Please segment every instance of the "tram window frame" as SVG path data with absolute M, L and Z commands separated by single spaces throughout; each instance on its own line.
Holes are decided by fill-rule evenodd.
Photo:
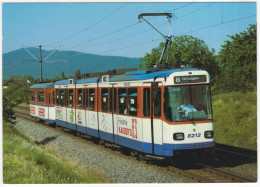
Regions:
M 73 89 L 69 89 L 68 92 L 68 106 L 69 108 L 73 108 L 74 104 L 73 100 L 74 94 L 74 93 Z
M 30 91 L 30 102 L 36 102 L 36 100 L 35 91 Z
M 45 92 L 45 97 L 44 95 L 45 99 L 44 97 L 45 103 L 45 104 L 49 104 L 48 101 L 48 92 Z
M 44 91 L 38 91 L 37 95 L 38 97 L 38 103 L 40 103 L 44 104 Z
M 57 106 L 61 106 L 60 97 L 60 89 L 57 89 L 56 92 L 56 104 Z
M 161 98 L 162 100 L 161 94 L 162 96 L 162 89 L 160 87 L 156 87 L 158 88 L 155 88 L 154 93 L 154 111 L 153 109 L 154 113 L 154 117 L 159 118 L 161 117 L 161 107 L 162 109 L 161 100 L 162 102 Z M 156 94 L 157 90 L 159 90 L 159 94 L 156 95 L 159 97 L 156 97 L 155 92 Z
M 113 107 L 113 112 L 116 113 L 117 111 L 117 88 L 113 88 L 114 94 L 113 92 L 114 96 L 113 94 L 114 99 L 113 104 L 114 104 Z
M 55 105 L 56 104 L 55 101 L 55 91 L 52 91 L 52 104 Z
M 66 98 L 65 96 L 66 94 L 64 89 L 61 89 L 60 92 L 60 106 L 67 106 L 63 104 L 65 104 L 64 100 L 65 101 L 66 101 L 65 97 Z
M 108 88 L 102 88 L 101 91 L 101 111 L 104 112 L 108 112 L 108 106 L 109 98 L 108 93 L 109 95 L 108 90 Z
M 66 89 L 64 90 L 65 94 L 65 99 L 64 103 L 65 105 L 63 106 L 68 107 L 69 106 L 68 101 L 69 103 L 69 98 L 68 89 Z
M 77 89 L 77 107 L 78 109 L 82 109 L 83 107 L 83 97 L 84 99 L 83 93 L 83 89 Z
M 127 105 L 126 103 L 128 110 L 128 115 L 133 116 L 137 116 L 138 108 L 138 97 L 137 88 L 128 88 L 127 91 Z M 134 111 L 131 111 L 132 110 Z
M 146 117 L 150 117 L 151 100 L 151 92 L 150 88 L 144 88 L 143 91 L 143 116 Z
M 51 94 L 52 93 L 48 92 L 48 101 L 49 103 L 47 104 L 52 104 L 51 101 Z
M 113 89 L 111 88 L 109 88 L 109 111 L 107 112 L 112 112 L 113 110 Z
M 127 89 L 125 88 L 119 88 L 118 91 L 118 114 L 125 115 L 127 115 L 127 107 L 126 102 L 127 104 L 126 100 L 127 102 Z M 124 97 L 126 98 L 123 98 Z
M 95 98 L 96 96 L 95 89 L 89 89 L 89 110 L 94 111 L 95 111 L 95 107 L 96 109 L 95 104 Z M 92 93 L 93 95 L 94 96 L 91 95 Z
M 84 89 L 84 105 L 83 103 L 84 109 L 89 109 L 89 97 L 88 93 L 89 95 L 89 90 L 88 89 Z
M 85 89 L 82 89 L 82 109 L 85 109 Z

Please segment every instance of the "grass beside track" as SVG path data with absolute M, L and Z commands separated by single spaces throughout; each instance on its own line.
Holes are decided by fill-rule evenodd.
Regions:
M 95 172 L 87 170 L 85 168 L 76 166 L 76 164 L 70 162 L 64 159 L 57 156 L 53 153 L 49 151 L 44 145 L 38 146 L 30 140 L 27 136 L 22 134 L 14 127 L 9 124 L 4 122 L 3 127 L 3 182 L 6 184 L 30 184 L 63 183 L 103 183 L 107 182 L 104 176 L 100 173 Z
M 255 92 L 239 93 L 241 92 L 232 92 L 230 93 L 224 93 L 213 96 L 213 106 L 214 124 L 215 138 L 216 142 L 229 145 L 250 149 L 257 150 L 257 93 Z

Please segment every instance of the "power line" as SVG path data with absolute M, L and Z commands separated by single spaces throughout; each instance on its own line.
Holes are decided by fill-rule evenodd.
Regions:
M 101 38 L 105 37 L 118 32 L 126 29 L 136 25 L 140 23 L 134 23 L 136 24 L 132 24 L 125 27 L 112 32 L 107 34 L 102 35 L 93 39 L 91 39 L 87 41 L 81 43 L 71 47 L 70 49 L 76 47 L 77 47 L 88 42 L 89 42 L 100 39 Z
M 122 28 L 114 31 L 113 32 L 102 35 L 93 39 L 88 40 L 81 43 L 73 46 L 70 48 L 68 49 L 72 49 L 72 48 L 80 46 L 86 43 L 94 41 L 105 37 L 116 33 L 129 28 L 135 26 L 139 24 L 140 22 L 136 23 L 135 23 Z M 174 10 L 177 10 L 190 5 L 194 3 L 190 3 L 185 5 L 169 10 L 168 12 L 170 12 Z M 152 17 L 147 20 L 150 20 L 154 18 L 155 17 Z
M 114 41 L 104 42 L 99 44 L 93 45 L 90 47 L 97 46 L 105 44 L 111 44 L 111 43 L 126 39 L 127 38 L 143 33 L 148 31 L 153 30 L 152 27 L 151 29 L 147 29 L 133 34 L 128 35 L 118 39 L 112 40 Z M 176 20 L 177 20 L 186 16 L 194 13 L 199 11 L 212 5 L 216 3 L 212 3 L 210 4 L 195 10 L 187 14 L 180 17 L 177 17 Z M 184 5 L 168 11 L 166 12 L 171 12 L 178 9 L 188 6 L 192 4 L 193 4 L 195 3 L 191 3 Z M 166 24 L 168 22 L 163 22 L 165 23 L 155 26 L 158 27 L 159 27 Z M 72 48 L 80 46 L 80 44 L 78 45 L 72 47 Z M 86 43 L 90 41 L 92 41 L 94 40 L 90 40 L 85 42 Z
M 219 23 L 219 24 L 210 25 L 202 28 L 197 29 L 182 33 L 175 35 L 178 36 L 194 32 L 201 30 L 207 29 L 210 28 L 224 24 L 225 24 L 241 20 L 256 16 L 257 15 L 250 15 L 252 16 L 248 16 L 240 18 L 227 21 Z M 114 51 L 116 51 L 124 49 L 138 46 L 146 44 L 152 42 L 157 41 L 162 39 L 155 39 L 157 40 L 148 41 L 144 42 L 129 46 L 117 49 L 107 51 L 100 53 L 98 53 L 99 55 L 102 54 Z
M 201 28 L 186 32 L 180 34 L 178 35 L 183 35 L 189 33 L 198 31 L 210 28 L 224 24 L 229 23 L 236 21 L 242 20 L 245 19 L 256 16 L 257 15 L 252 15 L 250 16 L 244 17 L 228 21 L 222 22 L 221 23 L 208 26 Z
M 166 12 L 171 12 L 175 10 L 177 10 L 190 5 L 195 3 L 188 3 L 190 4 L 186 4 L 182 6 L 172 9 Z
M 128 48 L 130 48 L 143 45 L 149 43 L 156 41 L 161 40 L 161 38 L 155 40 L 151 40 L 144 42 L 132 45 L 120 48 L 112 50 L 110 50 L 100 53 L 97 54 L 99 55 L 104 54 L 109 52 L 116 51 Z
M 124 4 L 117 9 L 111 13 L 105 16 L 95 23 L 82 30 L 77 32 L 74 34 L 68 36 L 61 40 L 57 42 L 54 43 L 59 43 L 64 41 L 77 35 L 83 32 L 88 30 L 98 24 L 106 19 L 112 15 L 117 12 L 128 4 L 129 3 L 126 3 Z
M 212 3 L 210 4 L 195 10 L 191 12 L 181 16 L 176 19 L 179 19 L 192 14 L 199 11 L 212 5 L 216 3 Z

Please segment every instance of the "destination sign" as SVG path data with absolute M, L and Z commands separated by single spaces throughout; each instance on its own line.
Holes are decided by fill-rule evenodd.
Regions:
M 174 79 L 174 84 L 179 84 L 194 83 L 202 83 L 207 81 L 206 75 L 192 75 L 190 76 L 175 76 Z

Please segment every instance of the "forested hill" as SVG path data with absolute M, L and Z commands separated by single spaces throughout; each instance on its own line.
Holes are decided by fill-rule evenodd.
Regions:
M 139 58 L 131 58 L 115 56 L 103 56 L 72 51 L 56 51 L 53 55 L 49 57 L 46 61 L 55 61 L 57 62 L 43 62 L 43 78 L 53 78 L 57 76 L 60 77 L 62 72 L 64 72 L 66 76 L 71 75 L 75 75 L 75 72 L 79 69 L 82 74 L 85 73 L 98 72 L 116 69 L 133 68 L 137 68 L 140 62 Z M 7 79 L 13 75 L 17 75 L 18 74 L 22 76 L 27 75 L 32 76 L 35 78 L 39 78 L 40 74 L 40 63 L 36 62 L 32 62 L 24 61 L 22 60 L 33 60 L 33 57 L 28 54 L 24 49 L 20 49 L 3 54 L 3 79 Z M 39 48 L 28 48 L 29 51 L 39 60 Z M 51 51 L 42 50 L 43 59 L 51 53 Z M 63 62 L 58 62 L 56 61 L 67 60 L 69 61 L 67 63 Z

